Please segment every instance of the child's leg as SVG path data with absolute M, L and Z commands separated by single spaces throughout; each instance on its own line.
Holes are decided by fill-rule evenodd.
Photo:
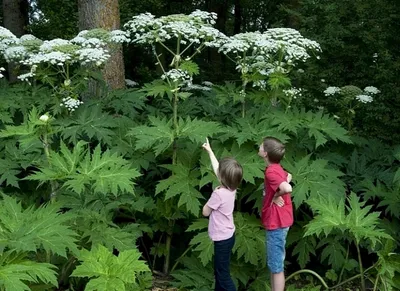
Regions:
M 230 260 L 232 249 L 234 245 L 235 239 L 234 234 L 230 239 L 219 241 L 214 242 L 214 263 L 215 285 L 215 291 L 236 291 L 236 288 L 231 278 L 230 273 Z
M 284 271 L 285 249 L 286 239 L 288 228 L 278 229 L 270 231 L 267 231 L 266 238 L 267 258 L 267 262 L 269 269 L 271 273 L 271 283 L 272 291 L 284 291 L 285 283 Z

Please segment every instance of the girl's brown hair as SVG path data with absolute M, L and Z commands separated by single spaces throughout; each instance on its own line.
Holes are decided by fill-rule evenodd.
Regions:
M 243 176 L 243 171 L 242 167 L 235 159 L 231 158 L 223 158 L 219 163 L 219 167 L 218 172 L 220 180 L 222 184 L 222 185 L 231 190 L 236 190 L 239 186 L 242 180 Z

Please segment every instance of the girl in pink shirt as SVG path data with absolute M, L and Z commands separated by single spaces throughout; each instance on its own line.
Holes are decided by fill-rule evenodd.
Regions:
M 214 264 L 215 286 L 215 291 L 237 291 L 230 275 L 230 257 L 235 241 L 235 227 L 233 219 L 233 213 L 236 194 L 236 190 L 241 183 L 243 172 L 241 165 L 235 160 L 231 158 L 225 158 L 218 162 L 207 139 L 203 147 L 209 154 L 213 169 L 221 185 L 214 190 L 210 198 L 203 208 L 203 216 L 210 217 L 209 221 L 208 232 L 211 239 L 214 243 Z

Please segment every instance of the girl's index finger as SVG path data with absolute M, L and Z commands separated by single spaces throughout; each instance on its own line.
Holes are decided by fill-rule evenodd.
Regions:
M 209 144 L 209 141 L 207 137 L 206 138 L 206 143 Z

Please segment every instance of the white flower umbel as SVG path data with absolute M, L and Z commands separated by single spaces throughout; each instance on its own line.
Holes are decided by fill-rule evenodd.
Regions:
M 6 70 L 2 67 L 0 67 L 0 79 L 5 77 L 4 76 L 2 73 L 3 72 Z
M 331 86 L 327 88 L 324 92 L 325 96 L 332 96 L 338 93 L 340 93 L 340 91 L 341 91 L 339 87 L 337 87 Z
M 368 95 L 358 95 L 357 97 L 356 95 L 356 100 L 360 101 L 358 102 L 367 103 L 371 103 L 373 101 L 373 97 Z
M 372 95 L 370 94 L 375 95 L 380 93 L 380 89 L 379 91 L 376 87 L 372 86 L 368 86 L 364 88 L 364 92 L 367 94 Z
M 257 32 L 241 33 L 228 38 L 220 47 L 218 51 L 227 55 L 237 63 L 236 69 L 243 74 L 260 74 L 266 77 L 275 72 L 286 74 L 299 63 L 304 62 L 311 57 L 310 52 L 321 52 L 320 45 L 316 42 L 303 37 L 299 32 L 293 29 L 285 28 L 270 29 L 263 33 Z M 252 84 L 257 87 L 265 88 L 265 82 L 258 80 Z
M 163 80 L 167 79 L 175 83 L 186 84 L 184 85 L 191 86 L 192 84 L 192 78 L 186 71 L 179 69 L 172 69 L 161 76 L 161 77 Z
M 288 97 L 290 97 L 294 99 L 300 98 L 302 95 L 303 90 L 300 88 L 294 88 L 293 86 L 293 88 L 285 90 L 283 90 L 283 93 Z
M 133 43 L 146 44 L 153 44 L 157 42 L 164 42 L 173 38 L 178 38 L 183 45 L 192 45 L 214 47 L 219 45 L 226 40 L 226 36 L 212 27 L 216 19 L 216 14 L 198 10 L 188 15 L 181 14 L 165 16 L 158 18 L 149 13 L 146 13 L 135 16 L 129 22 L 125 24 L 125 29 L 130 33 L 130 37 Z
M 130 42 L 129 33 L 121 30 L 115 30 L 110 32 L 110 41 L 114 43 L 128 43 Z
M 5 58 L 7 62 L 14 61 L 19 61 L 24 59 L 27 57 L 28 53 L 25 47 L 23 46 L 12 46 L 5 49 L 4 54 L 4 58 Z
M 50 52 L 55 51 L 60 47 L 68 46 L 72 44 L 70 41 L 62 39 L 55 39 L 48 41 L 44 41 L 44 42 L 40 47 L 40 51 L 43 52 Z
M 79 105 L 83 104 L 83 101 L 78 100 L 70 97 L 67 97 L 62 99 L 62 103 L 60 105 L 61 107 L 65 106 L 68 111 L 72 112 L 76 110 L 79 106 Z
M 107 50 L 106 50 L 102 48 L 84 48 L 77 51 L 78 57 L 79 62 L 83 65 L 89 65 L 102 66 L 110 57 L 110 55 Z
M 69 54 L 57 51 L 52 51 L 54 52 L 50 52 L 46 53 L 40 52 L 36 54 L 32 54 L 29 58 L 21 62 L 24 64 L 29 66 L 36 65 L 43 63 L 47 63 L 60 66 L 64 65 L 64 63 L 73 61 L 73 57 Z
M 11 32 L 7 29 L 1 26 L 0 27 L 0 52 L 2 52 L 9 47 L 9 46 L 14 45 L 18 42 L 18 38 Z

